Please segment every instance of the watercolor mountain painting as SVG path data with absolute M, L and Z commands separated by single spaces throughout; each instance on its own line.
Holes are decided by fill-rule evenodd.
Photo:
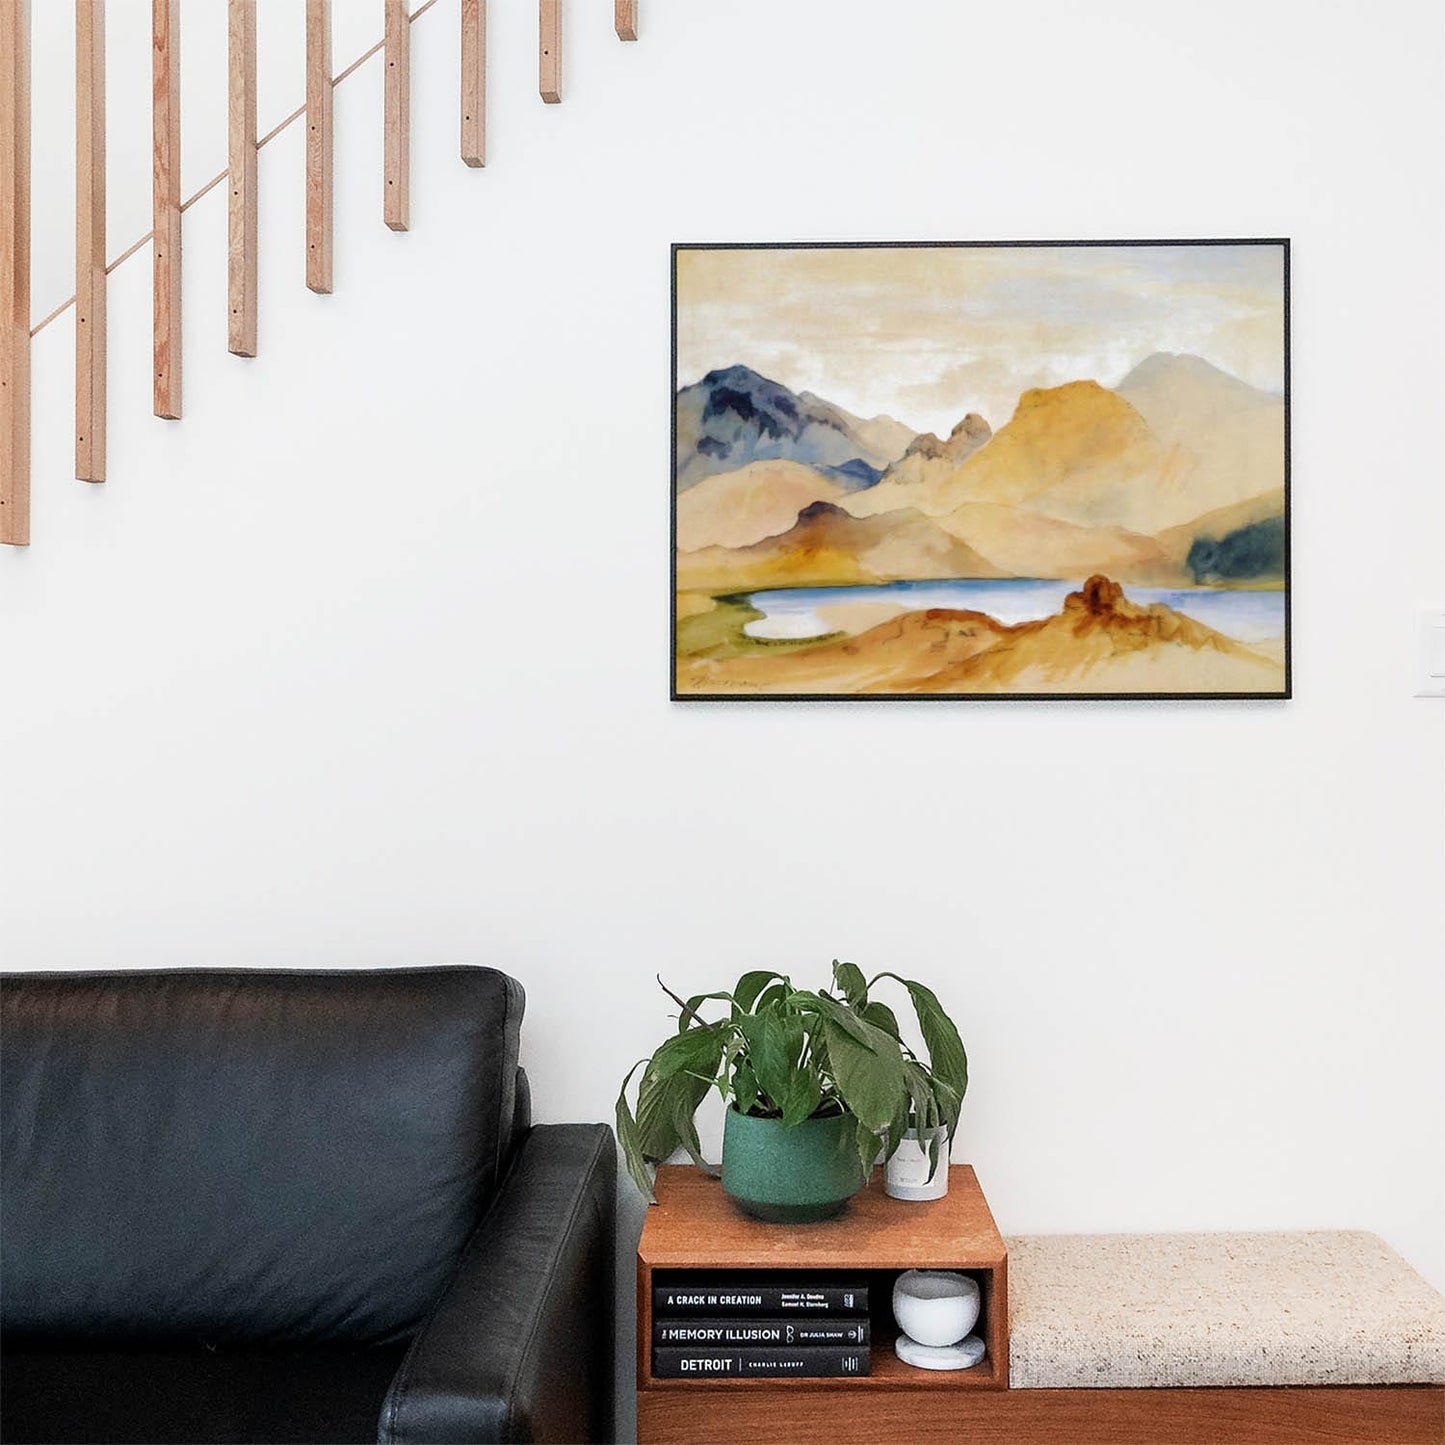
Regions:
M 1288 697 L 1287 242 L 868 246 L 674 247 L 674 697 L 1201 696 Z

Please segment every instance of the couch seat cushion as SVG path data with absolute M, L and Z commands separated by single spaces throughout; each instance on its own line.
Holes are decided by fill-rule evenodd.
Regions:
M 5 1391 L 0 1400 L 0 1440 L 7 1445 L 68 1445 L 182 1442 L 269 1442 L 273 1445 L 362 1445 L 376 1440 L 383 1398 L 403 1358 L 406 1344 L 360 1349 L 259 1350 L 190 1348 L 75 1351 L 38 1348 L 7 1348 L 4 1363 Z
M 1368 1232 L 1336 1232 L 1024 1236 L 1009 1238 L 1010 1384 L 1026 1388 L 1058 1388 L 1335 1385 L 1445 1382 L 1445 1300 L 1380 1239 Z

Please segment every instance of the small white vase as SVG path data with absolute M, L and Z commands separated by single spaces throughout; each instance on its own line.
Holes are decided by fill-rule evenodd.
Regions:
M 949 1167 L 949 1139 L 942 1129 L 928 1131 L 921 1140 L 917 1130 L 910 1129 L 885 1165 L 884 1193 L 894 1198 L 911 1201 L 935 1200 L 944 1197 L 948 1191 Z M 935 1134 L 939 1139 L 938 1167 L 930 1180 L 930 1145 Z
M 980 1314 L 981 1294 L 977 1282 L 968 1276 L 953 1271 L 909 1270 L 900 1275 L 894 1285 L 892 1303 L 895 1320 L 903 1334 L 920 1345 L 936 1348 L 957 1345 L 974 1327 Z

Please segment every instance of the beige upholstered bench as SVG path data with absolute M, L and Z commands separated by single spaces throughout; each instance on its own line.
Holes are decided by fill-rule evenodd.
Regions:
M 1017 1432 L 1000 1438 L 1035 1439 L 1027 1417 L 1051 1420 L 1055 1440 L 1146 1441 L 1427 1441 L 1439 1445 L 1445 1434 L 1445 1300 L 1377 1237 L 1363 1232 L 1026 1236 L 1008 1238 L 1010 1388 Z

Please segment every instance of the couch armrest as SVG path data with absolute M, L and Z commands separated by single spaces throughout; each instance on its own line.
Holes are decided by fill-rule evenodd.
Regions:
M 384 1402 L 378 1431 L 381 1445 L 443 1445 L 447 1442 L 603 1441 L 612 1437 L 615 1315 L 613 1278 L 616 1156 L 612 1133 L 605 1125 L 534 1126 L 521 1144 L 492 1206 L 468 1244 L 452 1280 L 411 1346 Z

